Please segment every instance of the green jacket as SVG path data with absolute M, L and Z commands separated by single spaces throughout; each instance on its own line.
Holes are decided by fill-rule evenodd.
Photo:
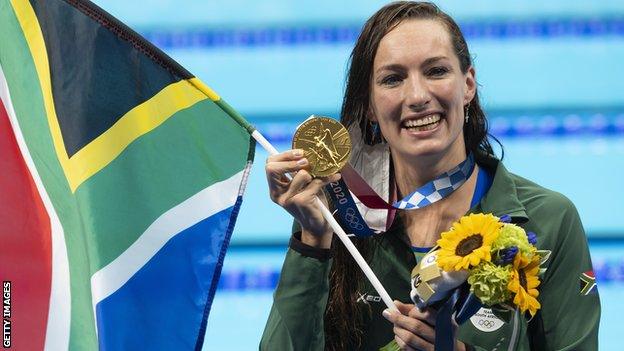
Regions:
M 494 180 L 488 192 L 471 212 L 492 213 L 497 216 L 510 215 L 514 223 L 522 224 L 525 229 L 537 233 L 539 249 L 552 250 L 539 290 L 541 308 L 532 320 L 517 314 L 505 322 L 483 309 L 459 327 L 457 338 L 478 350 L 597 350 L 600 304 L 596 288 L 588 295 L 580 276 L 592 268 L 587 242 L 579 216 L 573 204 L 564 196 L 508 172 L 499 161 L 490 160 L 481 165 L 494 173 Z M 274 302 L 260 345 L 260 350 L 324 350 L 323 318 L 328 298 L 329 285 L 328 276 L 332 262 L 328 250 L 314 249 L 293 238 L 283 266 L 279 283 L 274 295 Z M 410 273 L 416 262 L 410 247 L 400 238 L 404 234 L 399 224 L 386 233 L 372 237 L 374 249 L 368 262 L 392 298 L 410 303 Z M 386 305 L 367 281 L 358 303 L 369 304 L 372 312 L 365 324 L 363 345 L 360 350 L 378 350 L 393 340 L 392 325 L 381 314 Z

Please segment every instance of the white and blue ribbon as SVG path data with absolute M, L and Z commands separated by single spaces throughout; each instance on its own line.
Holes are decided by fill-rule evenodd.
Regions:
M 393 206 L 398 209 L 416 209 L 425 207 L 446 197 L 463 185 L 473 172 L 475 164 L 472 152 L 464 161 L 452 169 L 438 176 L 433 180 L 427 183 L 410 194 L 403 199 L 394 203 Z
M 417 189 L 402 200 L 396 202 L 388 207 L 393 207 L 397 209 L 404 209 L 408 210 L 422 208 L 434 203 L 448 196 L 454 191 L 463 185 L 473 172 L 475 165 L 474 157 L 472 152 L 465 160 L 450 170 L 438 176 L 434 179 Z M 340 221 L 346 228 L 347 232 L 354 234 L 359 237 L 365 237 L 373 235 L 374 231 L 370 229 L 366 222 L 360 213 L 346 184 L 341 178 L 338 182 L 328 184 L 326 188 L 327 193 L 334 203 Z

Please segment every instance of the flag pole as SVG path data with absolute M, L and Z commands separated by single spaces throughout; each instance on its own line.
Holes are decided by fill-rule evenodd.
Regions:
M 397 309 L 391 298 L 381 283 L 372 270 L 340 225 L 335 219 L 329 210 L 318 197 L 315 197 L 315 203 L 321 211 L 324 217 L 330 225 L 333 231 L 343 243 L 349 252 L 377 292 L 387 306 L 391 310 L 397 310 Z M 252 137 L 271 155 L 277 155 L 279 152 L 266 139 L 263 135 L 256 130 L 252 131 Z

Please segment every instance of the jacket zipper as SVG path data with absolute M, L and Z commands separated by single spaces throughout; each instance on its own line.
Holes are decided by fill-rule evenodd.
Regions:
M 514 322 L 510 343 L 508 349 L 508 351 L 514 351 L 516 347 L 518 334 L 518 326 L 519 318 L 518 314 L 519 314 L 518 310 L 515 310 L 514 315 L 513 322 Z

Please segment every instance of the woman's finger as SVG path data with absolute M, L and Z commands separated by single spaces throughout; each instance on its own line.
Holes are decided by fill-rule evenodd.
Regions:
M 275 187 L 282 187 L 289 184 L 290 180 L 285 174 L 289 172 L 295 172 L 297 169 L 296 165 L 304 156 L 303 150 L 298 149 L 284 151 L 276 155 L 269 155 L 266 160 L 265 170 L 269 185 L 272 191 L 276 190 Z
M 393 302 L 399 311 L 400 312 L 405 315 L 408 315 L 410 311 L 414 308 L 415 305 L 413 304 L 407 304 L 402 302 L 398 300 L 394 300 Z
M 411 347 L 412 346 L 407 345 L 405 341 L 402 340 L 402 339 L 395 335 L 395 338 L 394 338 L 400 350 L 405 351 L 418 351 L 418 350 Z
M 395 339 L 402 350 L 420 350 L 425 351 L 434 350 L 433 344 L 414 334 L 404 329 L 395 326 L 393 329 L 395 335 Z
M 434 328 L 423 321 L 415 318 L 403 315 L 397 312 L 390 312 L 388 313 L 384 312 L 384 317 L 385 317 L 394 324 L 395 328 L 403 329 L 411 333 L 416 335 L 425 340 L 432 343 L 435 341 L 435 332 Z
M 267 163 L 271 162 L 275 162 L 288 161 L 297 160 L 303 157 L 305 155 L 304 154 L 303 150 L 299 149 L 293 149 L 291 150 L 287 150 L 278 154 L 274 155 L 270 155 L 268 156 L 266 161 Z
M 339 180 L 341 176 L 340 174 L 336 174 L 326 177 L 316 178 L 311 181 L 300 193 L 302 197 L 314 196 L 320 193 L 321 189 L 331 182 L 335 182 Z
M 267 175 L 270 179 L 279 180 L 281 181 L 287 173 L 294 173 L 307 167 L 308 167 L 308 160 L 305 158 L 300 158 L 299 160 L 287 161 L 271 161 L 266 164 L 265 168 Z
M 301 170 L 295 174 L 290 183 L 289 187 L 283 195 L 283 199 L 291 199 L 298 194 L 305 188 L 314 180 L 312 176 L 306 170 Z
M 424 321 L 431 326 L 435 326 L 437 315 L 437 311 L 432 308 L 427 308 L 421 309 L 413 304 L 407 304 L 397 300 L 394 300 L 394 302 L 400 312 L 405 315 Z
M 308 205 L 316 207 L 315 200 L 318 195 L 322 199 L 321 195 L 320 190 L 324 185 L 323 180 L 316 178 L 310 181 L 300 192 L 294 194 L 290 200 L 293 203 L 304 206 Z
M 425 322 L 434 328 L 436 324 L 437 313 L 434 309 L 430 308 L 419 309 L 416 305 L 409 311 L 408 316 L 418 319 Z
M 414 318 L 406 316 L 399 316 L 396 321 L 395 325 L 407 330 L 430 342 L 435 342 L 435 329 L 424 321 Z

